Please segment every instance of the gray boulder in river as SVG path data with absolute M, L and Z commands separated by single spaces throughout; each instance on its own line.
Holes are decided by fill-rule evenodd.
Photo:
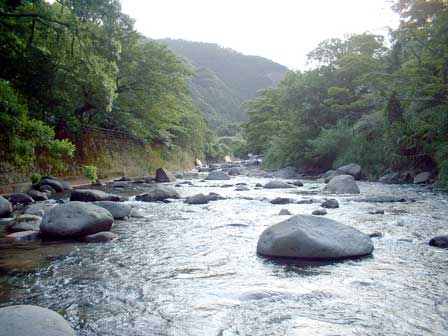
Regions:
M 296 215 L 287 220 L 274 225 L 266 229 L 262 234 L 259 239 L 257 247 L 257 253 L 267 256 L 317 260 L 327 260 L 359 257 L 373 253 L 374 247 L 370 237 L 354 228 L 327 218 L 304 215 Z
M 36 306 L 28 305 L 17 305 L 0 308 L 0 336 L 76 336 L 75 332 L 64 318 L 54 311 Z
M 401 183 L 400 174 L 396 172 L 391 172 L 381 177 L 378 181 L 379 183 L 390 184 L 397 184 Z
M 418 184 L 429 183 L 431 180 L 432 174 L 429 172 L 422 172 L 415 176 L 413 182 L 414 184 Z
M 24 193 L 12 193 L 14 194 L 10 194 L 4 195 L 4 199 L 5 197 L 10 203 L 15 204 L 27 204 L 34 203 L 34 199 L 32 198 L 28 195 Z
M 121 200 L 119 196 L 112 194 L 106 193 L 102 191 L 93 189 L 76 189 L 71 192 L 70 201 L 92 202 L 101 201 L 119 201 Z
M 338 168 L 337 169 L 336 171 L 338 175 L 349 175 L 353 176 L 356 180 L 359 180 L 360 179 L 362 175 L 362 171 L 361 166 L 357 165 L 359 164 L 352 163 L 351 164 L 345 165 Z
M 185 203 L 190 204 L 205 204 L 209 203 L 209 198 L 205 195 L 201 193 L 186 198 Z
M 429 245 L 436 247 L 443 248 L 448 248 L 448 235 L 443 235 L 445 236 L 438 236 L 433 238 L 429 241 Z
M 336 194 L 359 194 L 360 192 L 359 188 L 356 183 L 354 179 L 351 175 L 338 175 L 331 179 L 329 183 L 325 186 L 324 191 L 325 191 Z
M 213 171 L 208 174 L 208 176 L 204 179 L 207 180 L 230 180 L 230 177 L 226 172 L 222 171 Z
M 180 197 L 179 193 L 173 188 L 167 186 L 161 185 L 157 185 L 153 187 L 146 193 L 141 195 L 138 195 L 134 198 L 138 201 L 151 202 L 163 201 L 167 199 L 179 199 Z
M 47 211 L 43 218 L 40 226 L 40 230 L 43 236 L 59 239 L 70 238 L 78 238 L 104 231 L 109 231 L 113 223 L 113 215 L 107 210 L 94 204 L 82 202 L 75 201 L 57 206 Z
M 8 217 L 11 215 L 12 211 L 12 206 L 10 202 L 5 198 L 1 196 L 0 197 L 0 218 L 7 217 Z
M 156 174 L 155 178 L 157 182 L 162 182 L 160 183 L 169 182 L 174 182 L 176 181 L 176 177 L 172 174 L 163 168 L 159 168 L 156 170 Z
M 132 209 L 129 205 L 123 203 L 111 201 L 99 201 L 94 203 L 94 204 L 103 208 L 109 211 L 112 215 L 114 219 L 123 219 L 130 216 Z
M 339 174 L 334 170 L 330 170 L 328 171 L 322 175 L 322 179 L 323 178 L 325 183 L 327 183 L 333 178 Z
M 264 185 L 265 190 L 266 189 L 281 189 L 290 188 L 294 188 L 294 186 L 285 182 L 281 181 L 271 181 Z

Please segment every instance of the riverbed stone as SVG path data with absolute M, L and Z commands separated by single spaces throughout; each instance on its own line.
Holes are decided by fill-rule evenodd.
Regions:
M 112 215 L 114 219 L 123 219 L 130 216 L 132 209 L 129 205 L 120 202 L 106 201 L 97 201 L 99 202 L 94 202 L 94 204 L 103 208 L 109 211 Z
M 422 172 L 418 174 L 414 177 L 413 183 L 416 184 L 422 184 L 429 183 L 431 180 L 432 174 L 429 172 Z
M 40 233 L 39 231 L 31 230 L 29 231 L 24 231 L 14 232 L 7 235 L 6 238 L 11 240 L 22 241 L 30 241 L 37 240 L 39 237 Z M 0 334 L 1 336 L 1 332 L 0 330 Z
M 214 201 L 223 200 L 226 198 L 224 197 L 219 194 L 214 192 L 210 192 L 207 197 L 208 197 L 209 201 Z
M 103 201 L 121 201 L 121 199 L 118 195 L 110 194 L 100 190 L 92 189 L 76 189 L 71 192 L 70 201 L 90 202 Z
M 429 245 L 440 248 L 448 248 L 448 234 L 446 235 L 438 236 L 433 238 L 429 241 Z
M 12 212 L 12 205 L 7 199 L 2 196 L 0 196 L 0 218 L 9 217 L 11 216 Z
M 28 195 L 36 201 L 43 201 L 48 200 L 48 198 L 47 193 L 38 191 L 36 190 L 32 190 L 28 192 Z
M 47 178 L 43 178 L 38 184 L 38 186 L 48 185 L 49 186 L 57 192 L 61 192 L 65 189 L 64 188 L 60 182 L 54 179 Z
M 325 183 L 329 183 L 329 181 L 333 178 L 339 174 L 334 170 L 330 170 L 328 171 L 322 175 L 322 179 L 323 178 Z
M 103 231 L 105 232 L 100 232 L 83 237 L 81 240 L 85 242 L 94 243 L 100 243 L 109 242 L 119 237 L 115 234 L 109 231 Z
M 359 194 L 360 192 L 359 188 L 356 183 L 354 179 L 351 175 L 339 175 L 337 176 L 336 176 L 325 186 L 324 191 L 336 194 Z
M 313 211 L 312 214 L 313 215 L 318 216 L 322 216 L 327 214 L 327 211 L 324 209 L 317 209 Z
M 233 167 L 231 168 L 227 171 L 227 173 L 228 175 L 233 176 L 242 175 L 242 174 L 241 170 L 237 167 Z
M 405 197 L 395 196 L 369 196 L 367 197 L 350 199 L 350 201 L 358 202 L 373 203 L 401 203 L 410 201 L 414 201 L 410 199 Z
M 37 190 L 41 192 L 52 194 L 56 193 L 56 192 L 51 186 L 47 185 L 39 185 L 41 186 L 37 186 Z
M 386 174 L 379 179 L 378 181 L 379 183 L 390 184 L 398 184 L 401 182 L 400 175 L 399 173 L 395 172 L 391 172 L 387 174 Z
M 278 215 L 280 216 L 291 215 L 292 215 L 291 212 L 287 209 L 281 209 Z
M 285 182 L 281 181 L 271 181 L 264 185 L 265 190 L 266 189 L 279 189 L 294 188 L 294 186 Z
M 107 210 L 91 203 L 73 201 L 68 203 L 57 206 L 47 211 L 42 220 L 40 227 L 42 234 L 47 237 L 59 239 L 70 238 L 78 238 L 104 231 L 109 231 L 113 223 L 113 215 Z
M 207 180 L 228 180 L 232 179 L 230 177 L 226 172 L 222 171 L 213 171 L 208 174 L 208 176 L 204 179 Z
M 236 187 L 235 190 L 236 191 L 248 191 L 251 189 L 249 188 L 248 187 L 243 185 L 240 185 Z
M 266 229 L 260 237 L 257 246 L 257 253 L 266 256 L 318 260 L 326 260 L 350 258 L 358 257 L 368 255 L 373 252 L 374 247 L 370 237 L 354 228 L 324 217 L 311 216 L 305 215 L 296 215 L 287 220 L 274 225 Z
M 190 204 L 205 204 L 209 203 L 209 198 L 205 195 L 201 193 L 186 198 L 185 203 Z
M 52 200 L 48 200 L 46 201 L 37 203 L 29 205 L 25 210 L 25 214 L 34 215 L 42 217 L 45 213 L 47 211 L 57 205 L 56 201 Z
M 0 335 L 9 336 L 76 336 L 75 332 L 64 318 L 54 311 L 36 306 L 28 305 L 17 305 L 0 308 Z
M 321 207 L 326 208 L 332 209 L 339 208 L 339 204 L 337 200 L 335 199 L 329 199 L 321 203 Z
M 42 217 L 34 215 L 27 214 L 24 214 L 17 216 L 14 221 L 10 222 L 5 229 L 9 232 L 33 231 L 39 231 L 41 220 L 42 222 Z
M 24 193 L 14 193 L 10 194 L 4 195 L 4 199 L 5 197 L 10 203 L 14 205 L 19 204 L 27 204 L 34 203 L 34 199 L 32 198 L 28 195 Z
M 360 165 L 354 163 L 350 163 L 350 164 L 342 166 L 336 169 L 337 174 L 340 175 L 349 175 L 353 176 L 354 179 L 358 180 L 361 178 L 362 174 L 362 170 Z
M 149 191 L 144 194 L 135 196 L 137 197 L 134 198 L 138 201 L 151 202 L 164 201 L 168 199 L 179 199 L 180 197 L 179 193 L 174 189 L 174 188 L 163 185 L 157 185 L 152 187 Z
M 270 203 L 273 204 L 279 205 L 283 204 L 287 204 L 292 203 L 292 200 L 290 198 L 278 197 L 276 198 L 271 200 Z
M 174 182 L 176 181 L 176 177 L 171 173 L 165 169 L 163 168 L 159 168 L 156 170 L 156 174 L 155 178 L 157 182 L 162 183 L 170 182 Z

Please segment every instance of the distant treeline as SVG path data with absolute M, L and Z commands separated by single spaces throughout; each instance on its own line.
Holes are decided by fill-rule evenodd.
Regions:
M 210 134 L 204 116 L 193 103 L 188 88 L 188 80 L 193 73 L 191 69 L 164 45 L 145 39 L 133 29 L 133 20 L 121 12 L 120 2 L 116 0 L 56 0 L 51 4 L 41 0 L 0 0 L 0 163 L 18 166 L 31 165 L 41 170 L 58 174 L 66 169 L 63 159 L 74 154 L 76 149 L 73 144 L 83 135 L 82 130 L 92 126 L 124 132 L 148 144 L 156 144 L 167 156 L 189 150 L 199 157 L 208 152 Z
M 372 177 L 380 175 L 388 168 L 413 171 L 430 170 L 437 174 L 440 185 L 448 186 L 448 3 L 444 0 L 400 0 L 395 2 L 393 8 L 401 17 L 399 28 L 391 32 L 392 44 L 385 44 L 381 36 L 369 34 L 351 35 L 343 39 L 334 38 L 323 41 L 309 56 L 309 61 L 316 66 L 311 70 L 303 72 L 290 72 L 277 87 L 262 91 L 255 99 L 244 104 L 249 111 L 249 122 L 245 125 L 246 151 L 265 154 L 265 165 L 272 167 L 293 165 L 309 171 L 320 172 L 350 162 L 360 163 Z

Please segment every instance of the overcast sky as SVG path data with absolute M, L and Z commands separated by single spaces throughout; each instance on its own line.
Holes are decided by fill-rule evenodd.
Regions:
M 361 33 L 366 31 L 383 34 L 387 33 L 386 27 L 397 27 L 398 17 L 390 9 L 390 0 L 122 0 L 123 11 L 135 19 L 137 30 L 151 38 L 179 38 L 194 41 L 210 42 L 234 49 L 245 54 L 265 57 L 294 69 L 305 69 L 306 54 L 315 48 L 320 41 L 332 37 L 342 37 L 348 33 Z

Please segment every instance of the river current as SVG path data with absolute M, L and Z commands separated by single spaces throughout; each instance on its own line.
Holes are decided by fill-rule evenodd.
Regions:
M 361 195 L 353 196 L 326 195 L 322 191 L 324 184 L 319 181 L 302 180 L 304 187 L 280 190 L 254 189 L 256 183 L 264 184 L 272 179 L 240 176 L 228 181 L 193 181 L 193 186 L 185 185 L 176 188 L 182 197 L 203 193 L 216 192 L 227 198 L 204 205 L 188 205 L 179 200 L 168 203 L 145 203 L 130 199 L 127 203 L 137 208 L 144 217 L 115 222 L 112 230 L 120 237 L 111 243 L 97 244 L 67 243 L 10 243 L 0 240 L 0 306 L 15 304 L 33 304 L 52 309 L 62 314 L 80 335 L 179 335 L 203 336 L 320 335 L 448 335 L 448 250 L 428 246 L 428 240 L 434 236 L 448 233 L 448 194 L 425 187 L 387 185 L 359 181 Z M 376 248 L 371 257 L 328 264 L 304 265 L 269 260 L 256 254 L 257 239 L 265 228 L 290 217 L 277 215 L 281 209 L 287 209 L 293 214 L 311 214 L 325 198 L 336 198 L 340 204 L 339 209 L 328 209 L 327 217 L 352 226 L 366 233 L 378 231 L 384 236 L 372 239 Z M 380 195 L 409 197 L 415 202 L 393 203 L 354 202 L 353 199 Z M 314 199 L 314 204 L 273 205 L 268 201 L 276 197 L 288 197 L 295 200 Z M 247 183 L 250 191 L 235 191 L 236 183 Z M 377 210 L 384 210 L 384 214 L 370 214 Z

